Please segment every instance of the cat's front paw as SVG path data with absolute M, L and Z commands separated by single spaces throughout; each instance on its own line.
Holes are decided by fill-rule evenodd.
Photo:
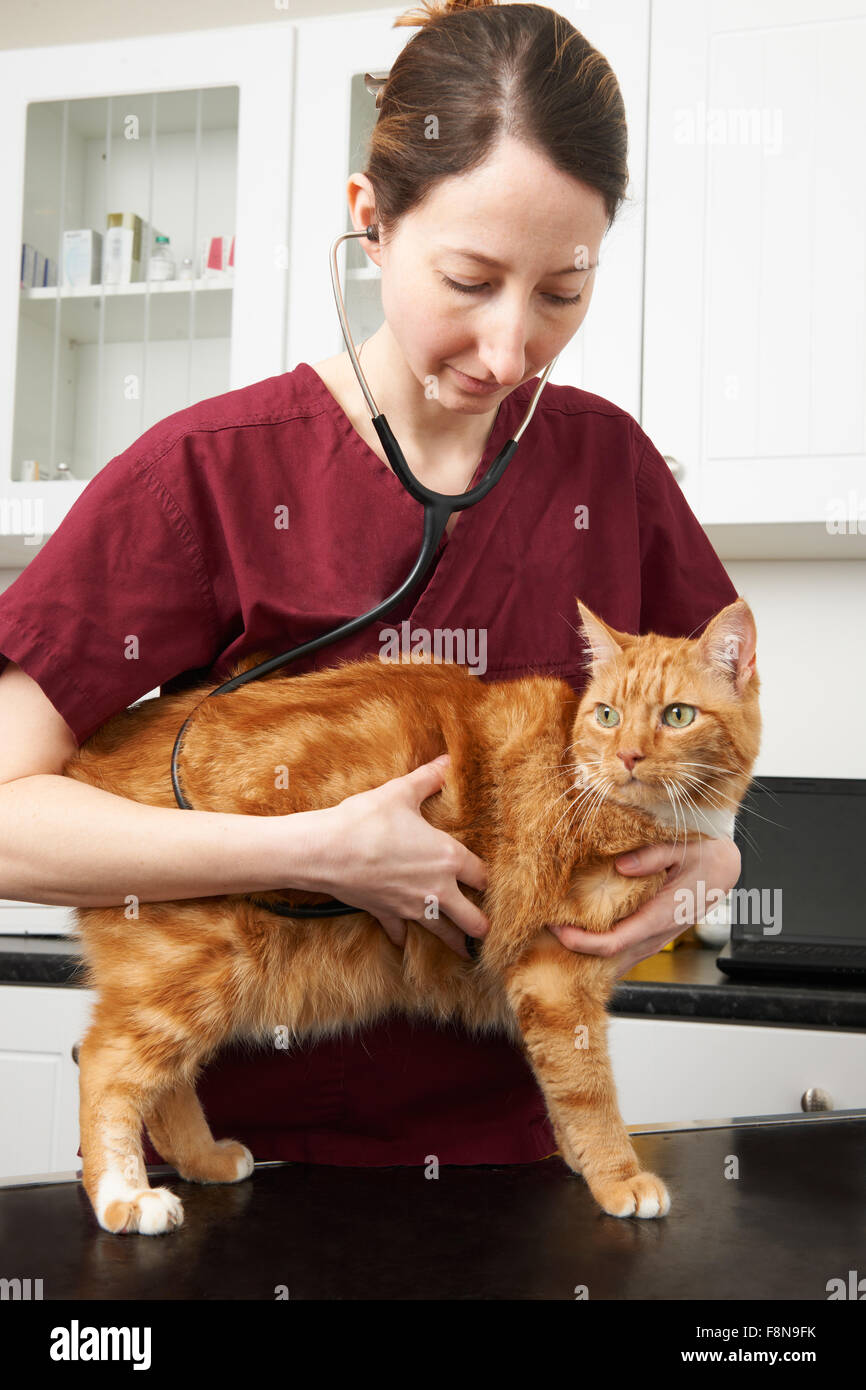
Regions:
M 650 1218 L 667 1215 L 672 1201 L 664 1182 L 650 1171 L 640 1171 L 631 1177 L 623 1180 L 597 1181 L 590 1186 L 593 1195 L 605 1212 L 616 1217 L 636 1216 L 640 1218 Z
M 169 1188 L 162 1187 L 153 1189 L 148 1188 L 109 1200 L 96 1214 L 100 1225 L 106 1230 L 112 1233 L 124 1234 L 137 1232 L 146 1235 L 156 1235 L 170 1232 L 183 1223 L 183 1208 L 180 1200 Z

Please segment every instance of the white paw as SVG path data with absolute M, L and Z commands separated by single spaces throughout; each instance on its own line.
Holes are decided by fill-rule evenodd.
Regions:
M 137 1189 L 125 1187 L 117 1181 L 104 1180 L 96 1211 L 97 1220 L 102 1228 L 113 1233 L 139 1233 L 147 1235 L 159 1235 L 173 1230 L 183 1224 L 183 1207 L 179 1198 L 168 1187 Z
M 183 1207 L 179 1198 L 167 1188 L 157 1188 L 138 1195 L 136 1202 L 138 1214 L 135 1229 L 142 1234 L 151 1235 L 162 1234 L 183 1224 Z
M 609 1214 L 621 1218 L 633 1216 L 640 1218 L 652 1218 L 666 1215 L 671 1205 L 671 1199 L 665 1184 L 654 1173 L 640 1172 L 630 1179 L 604 1184 L 593 1191 L 602 1208 Z

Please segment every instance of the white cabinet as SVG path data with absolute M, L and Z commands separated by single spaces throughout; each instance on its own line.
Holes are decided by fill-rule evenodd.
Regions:
M 0 53 L 0 120 L 4 133 L 6 195 L 0 221 L 0 480 L 0 564 L 24 566 L 101 467 L 157 421 L 189 404 L 284 371 L 294 27 L 280 22 L 232 29 Z M 84 227 L 104 232 L 109 213 L 134 213 L 171 239 L 178 263 L 189 256 L 193 279 L 106 285 L 99 269 L 96 284 L 65 288 L 60 263 L 63 230 Z M 57 285 L 21 288 L 22 242 L 57 262 Z M 235 237 L 234 273 L 220 278 L 198 261 L 203 238 Z M 49 480 L 22 477 L 24 461 L 37 459 Z M 68 463 L 75 478 L 57 481 L 58 463 Z
M 75 929 L 74 909 L 70 907 L 18 901 L 0 898 L 0 936 L 69 936 Z
M 804 1093 L 814 1087 L 828 1092 L 835 1110 L 866 1108 L 866 1032 L 773 1026 L 748 1023 L 658 1019 L 613 1015 L 609 1025 L 609 1047 L 622 1116 L 627 1126 L 745 1116 L 799 1114 Z
M 862 151 L 866 142 L 866 8 L 861 0 L 656 0 L 653 7 L 648 145 L 643 426 L 663 452 L 679 460 L 683 490 L 700 520 L 710 528 L 783 525 L 825 540 L 822 553 L 840 560 L 866 551 L 866 184 Z M 763 550 L 733 553 L 785 553 L 767 532 Z
M 0 1178 L 74 1171 L 82 1165 L 76 1153 L 79 1146 L 79 1109 L 78 1068 L 72 1057 L 72 1048 L 85 1034 L 95 997 L 94 992 L 72 987 L 45 987 L 33 985 L 0 985 Z

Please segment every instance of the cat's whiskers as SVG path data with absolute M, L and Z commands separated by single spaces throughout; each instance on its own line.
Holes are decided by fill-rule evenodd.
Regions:
M 736 774 L 748 776 L 750 783 L 758 787 L 774 800 L 777 805 L 782 805 L 773 793 L 760 779 L 749 773 L 741 764 L 737 763 L 732 767 L 722 764 L 709 764 L 683 760 L 682 766 L 691 766 L 704 767 L 722 773 Z M 777 824 L 771 821 L 770 823 Z
M 580 808 L 581 804 L 585 801 L 592 795 L 593 788 L 583 788 L 575 798 L 574 802 L 563 812 L 542 843 L 544 845 L 557 828 L 561 822 L 570 811 Z M 548 808 L 544 808 L 545 812 Z
M 675 785 L 666 778 L 661 778 L 667 791 L 675 817 L 675 841 L 678 837 L 679 822 L 678 815 L 682 813 L 683 825 L 683 851 L 680 862 L 680 869 L 684 861 L 688 843 L 687 821 L 685 811 L 680 802 L 679 794 Z
M 594 784 L 594 788 L 597 794 L 591 808 L 591 819 L 584 823 L 579 840 L 579 848 L 582 848 L 584 836 L 589 834 L 601 807 L 613 783 L 613 778 L 608 774 L 601 783 Z
M 586 812 L 591 808 L 598 790 L 594 785 L 582 787 L 567 810 L 559 819 L 551 832 L 556 829 L 566 815 L 569 815 L 569 822 L 563 834 L 563 839 L 567 839 L 576 816 L 581 812 Z
M 697 802 L 689 787 L 685 785 L 680 784 L 678 789 L 682 797 L 693 812 L 696 818 L 702 818 L 711 832 L 715 832 L 715 827 L 710 816 Z M 714 834 L 710 833 L 710 838 L 715 838 Z
M 575 818 L 580 812 L 583 806 L 582 801 L 576 800 L 572 808 L 572 812 L 569 819 L 562 836 L 563 841 L 567 844 L 571 833 Z
M 702 778 L 684 771 L 678 767 L 677 783 L 684 795 L 689 794 L 689 801 L 695 812 L 703 817 L 709 826 L 713 829 L 712 820 L 693 797 L 699 796 L 709 804 L 710 808 L 729 815 L 729 807 L 736 807 L 738 803 L 719 788 L 711 786 Z
M 537 824 L 538 820 L 547 816 L 562 799 L 573 794 L 576 789 L 572 786 L 570 786 L 557 797 L 549 804 L 545 803 L 537 813 L 533 824 Z M 569 807 L 563 814 L 563 816 L 568 813 Z M 552 827 L 555 831 L 556 826 Z M 560 816 L 560 820 L 564 817 Z
M 709 802 L 711 807 L 722 812 L 728 811 L 729 807 L 737 808 L 739 804 L 736 799 L 729 796 L 716 787 L 710 787 L 701 779 L 695 778 L 694 774 L 690 774 L 680 771 L 679 776 L 681 782 L 687 782 L 694 787 L 696 792 Z M 750 832 L 741 824 L 739 828 L 740 833 L 753 850 L 758 853 L 758 847 Z M 721 801 L 714 799 L 721 797 Z
M 547 817 L 554 806 L 565 797 L 574 797 L 579 800 L 585 794 L 587 789 L 575 785 L 574 781 L 571 781 L 554 801 L 549 803 L 543 803 L 537 814 L 536 819 Z
M 662 776 L 661 780 L 667 794 L 669 802 L 673 811 L 675 820 L 674 832 L 674 840 L 679 839 L 679 826 L 678 807 L 674 797 L 674 793 L 672 783 L 666 778 Z M 685 838 L 687 843 L 687 828 L 684 820 L 683 829 Z
M 694 774 L 685 772 L 680 767 L 677 774 L 678 782 L 688 782 L 700 794 L 706 798 L 714 809 L 725 810 L 724 801 L 734 806 L 738 803 L 719 788 L 712 786 L 703 779 Z

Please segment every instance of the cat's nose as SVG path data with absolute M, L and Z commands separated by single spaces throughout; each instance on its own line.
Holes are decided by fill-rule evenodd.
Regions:
M 622 760 L 627 770 L 632 773 L 635 762 L 642 760 L 644 756 L 638 750 L 624 751 L 620 750 L 617 754 Z

